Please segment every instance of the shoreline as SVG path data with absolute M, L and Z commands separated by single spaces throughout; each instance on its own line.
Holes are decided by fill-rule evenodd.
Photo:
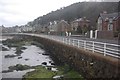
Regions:
M 63 73 L 66 72 L 66 70 L 60 70 L 60 71 L 58 71 L 58 73 L 51 72 L 51 69 L 49 68 L 48 69 L 50 69 L 50 70 L 48 70 L 45 67 L 44 68 L 42 68 L 43 72 L 46 73 L 44 74 L 45 76 L 44 77 L 46 77 L 46 78 L 51 78 L 51 76 L 53 77 L 55 76 L 55 74 L 61 74 L 62 75 Z M 72 71 L 72 69 L 70 68 L 70 71 L 69 71 L 66 73 L 66 76 L 68 76 L 68 77 L 73 77 L 68 75 L 70 75 L 72 74 L 75 73 L 76 75 L 80 75 L 80 76 L 76 76 L 80 78 L 82 78 L 81 75 L 76 72 L 76 71 L 74 71 L 74 70 Z M 33 39 L 30 38 L 22 37 L 22 39 L 24 42 L 32 41 Z M 38 73 L 36 72 L 33 74 L 32 75 L 36 74 L 37 75 L 39 76 L 39 78 L 42 78 L 42 76 L 41 75 L 43 75 L 43 73 Z M 44 47 L 40 43 L 36 41 L 37 43 L 35 45 L 41 48 Z M 64 69 L 64 66 L 62 66 L 60 67 L 60 66 L 56 65 L 56 63 L 55 64 L 56 66 L 53 67 L 57 67 L 61 69 L 61 68 Z M 36 69 L 37 71 L 41 71 L 41 66 L 38 66 L 38 69 Z M 53 56 L 51 57 L 49 54 L 49 57 L 52 58 L 53 61 L 56 62 L 56 61 L 54 61 L 54 60 L 57 60 L 55 59 L 53 60 L 53 58 L 52 57 L 55 57 L 55 56 Z M 18 38 L 20 38 L 21 39 L 21 37 L 18 37 L 16 40 L 16 41 L 14 41 L 15 43 L 17 40 L 22 41 L 18 39 Z M 29 73 L 29 74 L 33 73 L 34 71 L 32 71 L 27 73 L 25 75 Z M 48 54 L 49 52 L 45 50 Z M 69 69 L 69 67 L 66 68 L 65 69 Z M 37 76 L 33 77 L 33 78 L 36 78 Z M 45 74 L 48 74 L 48 75 L 45 75 Z M 29 78 L 31 75 L 29 75 Z M 51 75 L 51 76 L 48 76 L 48 75 Z M 15 38 L 14 39 L 15 40 Z M 61 73 L 61 72 L 63 72 Z M 13 42 L 13 41 L 12 41 Z M 39 44 L 38 43 L 39 43 Z M 44 48 L 43 48 L 44 49 Z M 57 61 L 58 62 L 58 61 Z M 49 71 L 50 71 L 50 72 Z M 70 72 L 71 71 L 71 72 Z M 53 76 L 54 75 L 54 76 Z M 57 75 L 56 76 L 57 76 Z

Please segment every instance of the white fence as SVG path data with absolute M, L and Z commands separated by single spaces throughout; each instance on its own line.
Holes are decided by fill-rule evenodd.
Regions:
M 97 52 L 103 54 L 105 56 L 109 55 L 110 56 L 115 58 L 119 58 L 120 60 L 120 52 L 119 48 L 120 50 L 120 45 L 107 43 L 93 41 L 89 41 L 85 40 L 74 39 L 63 37 L 58 36 L 46 35 L 33 34 L 29 34 L 25 33 L 27 34 L 23 33 L 26 35 L 30 35 L 35 36 L 42 37 L 53 40 L 58 41 L 64 43 L 68 45 L 71 45 L 79 48 L 83 48 L 84 50 L 88 50 L 93 52 L 93 53 Z
M 97 52 L 103 54 L 105 56 L 109 55 L 109 56 L 117 58 L 120 58 L 120 52 L 119 48 L 120 50 L 120 45 L 107 43 L 93 41 L 89 41 L 83 40 L 73 39 L 64 37 L 52 36 L 44 35 L 42 36 L 41 34 L 41 37 L 49 38 L 50 39 L 64 43 L 70 45 L 80 48 L 84 48 L 82 49 L 87 50 L 94 52 L 92 53 Z

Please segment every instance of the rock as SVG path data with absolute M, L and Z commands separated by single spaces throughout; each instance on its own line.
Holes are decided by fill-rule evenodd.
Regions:
M 40 52 L 37 54 L 42 54 Z
M 93 66 L 94 63 L 92 62 L 91 61 L 90 66 Z
M 15 53 L 15 54 L 20 55 L 24 52 L 21 50 L 17 50 Z
M 64 78 L 64 76 L 62 75 L 58 75 L 60 76 L 54 76 L 53 79 L 55 79 L 60 80 Z
M 52 68 L 51 67 L 47 67 L 48 70 L 52 70 Z
M 52 63 L 52 61 L 49 61 L 49 63 Z
M 23 50 L 28 49 L 26 47 L 22 47 L 19 49 Z
M 8 49 L 4 47 L 2 47 L 2 51 L 8 51 Z
M 47 62 L 44 62 L 41 64 L 46 65 L 47 65 Z
M 52 71 L 57 72 L 59 70 L 56 68 L 52 67 Z
M 16 57 L 16 55 L 5 55 L 5 58 L 11 58 Z
M 14 71 L 12 70 L 20 71 L 30 69 L 31 67 L 27 65 L 17 64 L 14 66 L 7 67 L 10 69 L 8 70 Z
M 21 57 L 21 56 L 17 58 L 19 59 L 23 58 Z
M 28 61 L 30 59 L 25 59 L 25 61 Z
M 14 72 L 13 71 L 13 70 L 3 70 L 2 73 Z
M 42 53 L 42 55 L 50 55 L 47 53 Z
M 55 65 L 55 63 L 51 63 L 51 65 Z

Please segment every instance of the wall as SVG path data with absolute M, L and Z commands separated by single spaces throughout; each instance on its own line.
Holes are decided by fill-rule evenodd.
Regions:
M 48 50 L 51 54 L 52 55 L 53 55 L 63 62 L 67 63 L 73 67 L 81 74 L 86 78 L 88 79 L 93 78 L 120 78 L 120 71 L 119 73 L 120 69 L 120 60 L 116 59 L 114 59 L 108 56 L 109 57 L 106 57 L 98 53 L 92 53 L 86 50 L 84 51 L 80 49 L 70 46 L 54 41 L 43 38 L 39 38 L 35 37 L 34 40 L 39 42 L 43 44 L 46 50 Z
M 98 31 L 97 34 L 98 32 L 97 37 L 99 39 L 114 39 L 114 35 L 112 31 Z
M 83 50 L 76 47 L 68 46 L 70 45 L 65 45 L 65 44 L 50 40 L 45 38 L 35 37 L 30 37 L 29 35 L 29 38 L 33 39 L 35 41 L 39 42 L 44 45 L 44 47 L 48 52 L 49 50 L 50 55 L 55 57 L 62 62 L 67 63 L 72 67 L 77 70 L 80 74 L 83 74 L 81 75 L 85 77 L 83 78 L 89 79 L 87 80 L 94 78 L 120 78 L 120 59 L 110 58 L 112 57 L 106 56 L 101 55 L 103 54 L 96 53 L 92 53 L 86 50 Z M 26 36 L 20 35 L 21 37 L 25 37 Z

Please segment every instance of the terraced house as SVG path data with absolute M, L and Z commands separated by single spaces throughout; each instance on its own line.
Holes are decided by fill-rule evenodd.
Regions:
M 103 12 L 104 13 L 100 13 L 100 14 L 97 21 L 97 25 L 98 35 L 99 33 L 98 37 L 102 38 L 106 38 L 104 37 L 108 38 L 109 37 L 110 38 L 117 37 L 119 32 L 120 32 L 120 12 L 111 13 Z
M 77 32 L 78 30 L 79 33 L 83 33 L 87 32 L 90 28 L 90 20 L 89 20 L 85 17 L 81 18 L 75 20 L 71 22 L 71 27 L 73 32 Z
M 71 35 L 71 26 L 66 22 L 68 21 L 62 20 L 58 23 L 57 28 L 57 32 L 62 35 L 67 35 L 65 36 Z

